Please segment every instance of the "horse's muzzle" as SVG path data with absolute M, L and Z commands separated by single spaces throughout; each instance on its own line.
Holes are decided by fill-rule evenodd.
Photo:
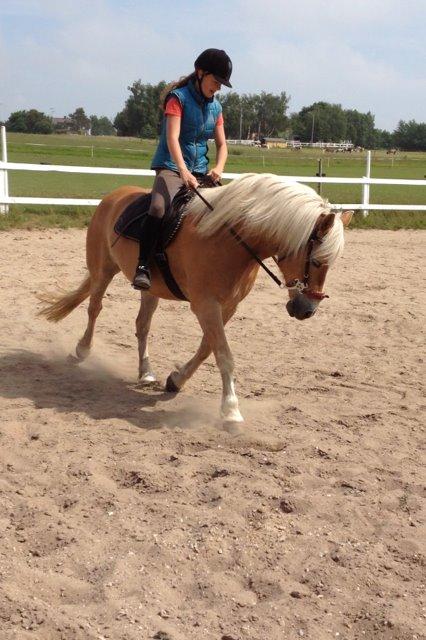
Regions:
M 286 308 L 289 315 L 299 320 L 303 320 L 312 317 L 315 313 L 317 309 L 318 302 L 311 300 L 302 294 L 298 294 L 286 303 Z

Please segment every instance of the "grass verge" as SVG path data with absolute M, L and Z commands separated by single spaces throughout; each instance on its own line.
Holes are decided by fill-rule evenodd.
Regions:
M 10 208 L 9 214 L 0 216 L 0 231 L 12 229 L 37 229 L 58 228 L 62 229 L 73 228 L 86 228 L 94 212 L 94 208 L 88 207 L 56 207 L 36 206 L 26 207 L 15 205 Z M 351 220 L 351 228 L 378 229 L 396 230 L 401 229 L 426 229 L 426 216 L 423 212 L 373 211 L 365 218 L 357 211 Z

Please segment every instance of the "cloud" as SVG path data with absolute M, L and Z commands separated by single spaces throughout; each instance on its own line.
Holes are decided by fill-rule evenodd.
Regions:
M 345 107 L 374 112 L 376 116 L 376 126 L 393 129 L 400 118 L 424 120 L 424 101 L 426 97 L 426 85 L 424 67 L 425 10 L 421 1 L 379 0 L 357 0 L 330 0 L 326 3 L 303 0 L 296 2 L 283 2 L 279 0 L 263 0 L 260 6 L 257 0 L 246 0 L 240 4 L 239 37 L 244 46 L 236 56 L 236 67 L 239 87 L 246 91 L 253 91 L 253 78 L 261 79 L 261 88 L 271 91 L 282 89 L 292 96 L 290 106 L 293 111 L 320 99 L 340 103 Z
M 378 127 L 393 129 L 400 118 L 423 120 L 426 91 L 424 75 L 424 3 L 416 0 L 330 0 L 326 3 L 314 0 L 218 0 L 214 3 L 201 3 L 197 1 L 161 0 L 154 3 L 143 0 L 93 0 L 90 4 L 82 0 L 2 0 L 0 12 L 0 102 L 4 102 L 3 111 L 35 107 L 48 112 L 52 107 L 57 115 L 63 115 L 82 105 L 88 113 L 113 116 L 121 109 L 128 94 L 127 86 L 140 77 L 145 83 L 171 80 L 189 72 L 196 54 L 208 46 L 219 46 L 228 50 L 234 62 L 233 84 L 238 92 L 284 91 L 292 96 L 290 108 L 296 110 L 319 99 L 340 103 L 345 107 L 374 112 Z

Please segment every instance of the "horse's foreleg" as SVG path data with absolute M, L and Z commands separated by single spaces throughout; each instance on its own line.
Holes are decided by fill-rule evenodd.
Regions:
M 221 374 L 223 389 L 221 408 L 221 414 L 224 422 L 229 423 L 242 422 L 243 418 L 240 412 L 238 400 L 235 390 L 233 375 L 234 365 L 232 354 L 227 341 L 224 329 L 224 320 L 220 305 L 213 300 L 198 307 L 192 308 L 196 314 L 204 333 L 204 337 L 215 355 L 216 362 Z
M 199 348 L 193 357 L 187 362 L 169 375 L 166 384 L 166 390 L 175 392 L 180 391 L 184 385 L 193 375 L 199 367 L 208 357 L 212 353 L 212 349 L 205 335 L 203 335 Z M 222 310 L 222 316 L 223 324 L 225 325 L 235 312 L 235 305 L 230 309 L 226 309 Z
M 138 340 L 139 362 L 139 372 L 138 377 L 141 383 L 148 384 L 156 381 L 155 374 L 152 372 L 149 359 L 147 341 L 153 315 L 157 307 L 159 301 L 158 297 L 153 296 L 147 292 L 141 291 L 141 303 L 139 312 L 136 321 L 136 336 Z
M 76 354 L 79 361 L 84 360 L 89 355 L 92 344 L 93 336 L 96 320 L 102 308 L 102 300 L 106 290 L 115 274 L 115 272 L 106 272 L 96 279 L 92 276 L 90 292 L 90 299 L 88 309 L 88 322 L 86 330 L 76 347 Z
M 192 376 L 201 364 L 212 352 L 211 346 L 204 335 L 198 349 L 194 356 L 186 363 L 171 373 L 167 379 L 166 386 L 167 391 L 175 392 L 180 391 L 189 378 Z

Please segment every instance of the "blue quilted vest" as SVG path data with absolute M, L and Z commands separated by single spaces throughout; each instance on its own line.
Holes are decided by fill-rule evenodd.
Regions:
M 208 167 L 208 139 L 214 137 L 214 131 L 217 120 L 222 110 L 220 103 L 214 98 L 208 100 L 198 93 L 191 80 L 186 86 L 172 90 L 170 94 L 178 98 L 183 108 L 179 141 L 185 164 L 190 172 L 203 174 L 207 173 Z M 177 167 L 172 158 L 168 148 L 166 134 L 166 117 L 163 117 L 162 128 L 158 145 L 151 164 L 152 169 L 168 168 L 174 171 L 178 171 Z

